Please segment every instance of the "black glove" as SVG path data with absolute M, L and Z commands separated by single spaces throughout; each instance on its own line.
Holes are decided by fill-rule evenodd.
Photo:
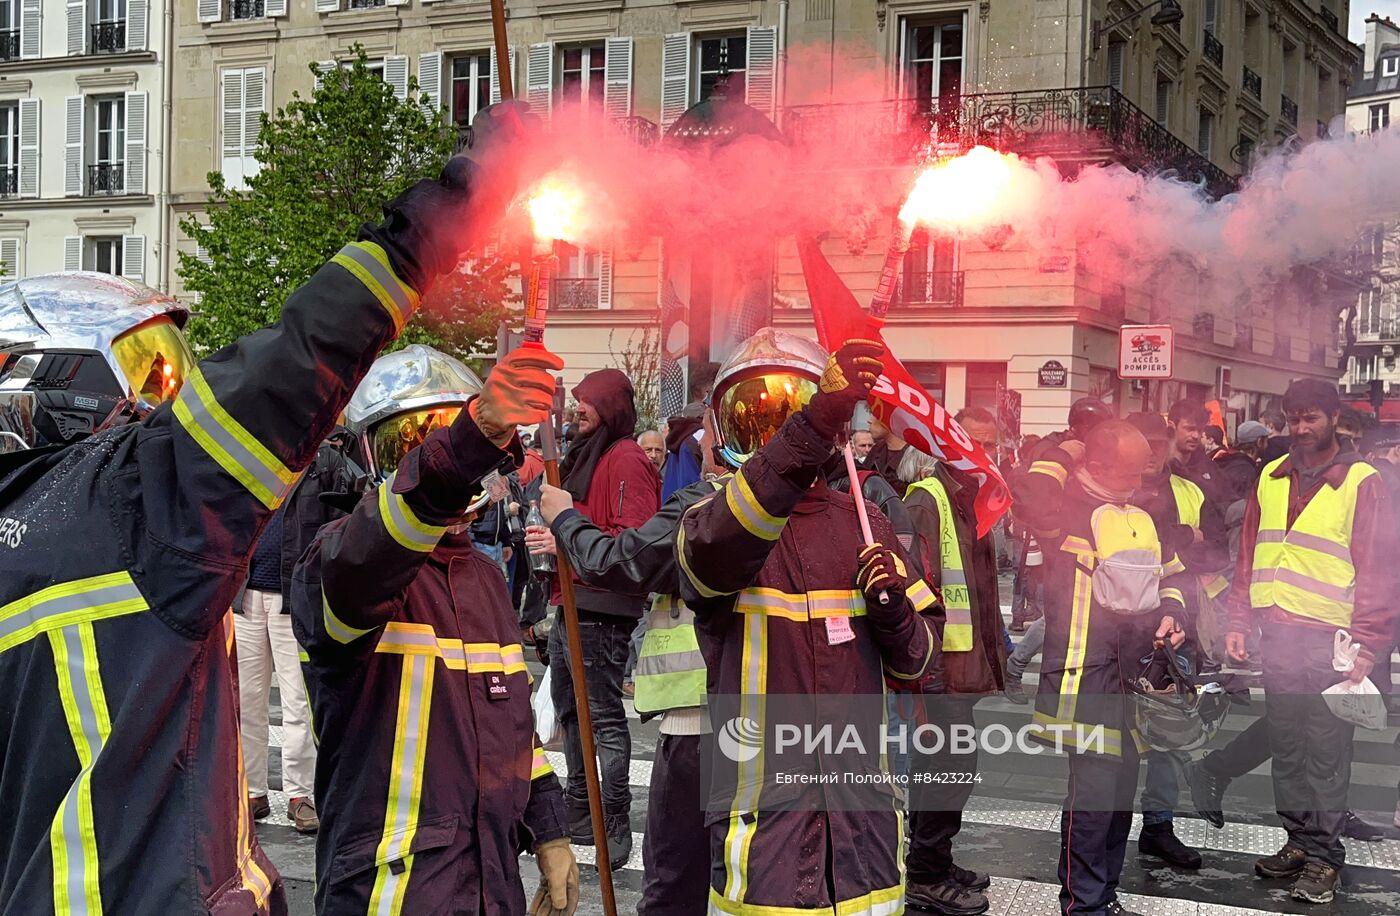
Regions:
M 363 225 L 358 238 L 379 244 L 385 250 L 398 277 L 421 294 L 440 276 L 456 268 L 466 253 L 484 240 L 485 234 L 499 222 L 521 185 L 526 157 L 519 153 L 535 119 L 529 116 L 527 103 L 513 102 L 488 106 L 473 121 L 473 146 L 469 154 L 450 158 L 436 181 L 422 179 L 384 206 L 385 218 L 381 225 Z
M 867 400 L 882 371 L 881 357 L 885 348 L 881 342 L 861 339 L 847 340 L 829 359 L 819 383 L 819 390 L 805 409 L 809 420 L 818 433 L 833 439 L 850 420 L 856 406 Z
M 857 584 L 864 594 L 868 609 L 882 606 L 880 596 L 882 592 L 887 596 L 884 606 L 895 607 L 902 605 L 909 580 L 908 572 L 902 560 L 894 551 L 877 542 L 862 548 L 859 554 L 860 568 L 857 577 Z

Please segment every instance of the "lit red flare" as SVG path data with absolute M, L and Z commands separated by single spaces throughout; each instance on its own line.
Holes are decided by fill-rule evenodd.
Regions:
M 967 232 L 975 233 L 1006 223 L 1005 212 L 1011 201 L 1016 157 L 1002 154 L 985 147 L 976 147 L 964 155 L 941 161 L 927 168 L 917 176 L 914 185 L 899 214 L 900 221 L 912 229 L 915 225 L 938 231 L 955 234 Z
M 553 179 L 547 179 L 533 193 L 527 201 L 527 209 L 531 218 L 533 231 L 537 240 L 578 241 L 582 228 L 583 201 L 580 193 Z

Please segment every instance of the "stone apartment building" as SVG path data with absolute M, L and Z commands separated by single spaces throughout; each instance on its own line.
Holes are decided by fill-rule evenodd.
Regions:
M 1354 342 L 1342 380 L 1348 394 L 1363 408 L 1369 410 L 1373 383 L 1379 383 L 1383 400 L 1380 415 L 1385 420 L 1400 420 L 1400 370 L 1396 367 L 1400 336 L 1397 320 L 1400 316 L 1400 214 L 1395 219 L 1373 226 L 1363 238 L 1358 251 L 1359 269 L 1364 278 L 1351 328 Z M 1374 14 L 1367 19 L 1363 62 L 1359 65 L 1347 106 L 1347 130 L 1358 133 L 1391 129 L 1392 117 L 1400 124 L 1400 25 Z
M 0 269 L 8 276 L 90 268 L 160 284 L 164 277 L 166 158 L 168 49 L 167 7 L 159 0 L 0 0 Z
M 1093 140 L 1090 161 L 1119 161 L 1144 170 L 1170 168 L 1226 193 L 1257 150 L 1319 135 L 1343 109 L 1356 51 L 1340 31 L 1348 12 L 1339 0 L 1195 0 L 1141 4 L 1110 0 L 1064 4 L 1035 0 L 725 0 L 626 3 L 610 0 L 538 0 L 509 4 L 510 67 L 518 93 L 540 110 L 569 100 L 594 105 L 642 142 L 685 142 L 698 115 L 685 113 L 723 86 L 788 134 L 819 142 L 844 143 L 839 71 L 832 106 L 792 106 L 785 96 L 785 64 L 793 47 L 841 48 L 831 67 L 853 59 L 884 74 L 888 129 L 894 136 L 996 119 L 1009 149 L 1058 155 L 1036 139 L 1049 129 Z M 1026 432 L 1058 428 L 1071 399 L 1090 391 L 1136 408 L 1137 389 L 1116 379 L 1117 329 L 1122 323 L 1171 322 L 1178 330 L 1177 379 L 1155 389 L 1152 401 L 1215 390 L 1219 364 L 1232 366 L 1235 408 L 1251 412 L 1300 374 L 1335 375 L 1334 314 L 1303 300 L 1233 322 L 1200 303 L 1154 301 L 1148 291 L 1115 287 L 1076 262 L 1075 252 L 1043 261 L 1016 247 L 922 239 L 911 251 L 888 335 L 901 355 L 949 408 L 990 403 L 999 386 L 1023 391 Z M 173 168 L 167 230 L 206 204 L 205 173 L 216 168 L 235 178 L 255 171 L 252 133 L 259 114 L 313 88 L 312 62 L 329 67 L 358 43 L 401 95 L 411 78 L 460 125 L 499 92 L 487 4 L 481 0 L 198 0 L 175 7 Z M 658 323 L 664 288 L 676 290 L 689 308 L 691 362 L 719 361 L 732 341 L 741 286 L 724 266 L 683 257 L 659 240 L 640 249 L 593 251 L 561 246 L 549 343 L 568 360 L 567 382 L 612 363 Z M 811 334 L 806 293 L 790 242 L 780 242 L 758 288 L 773 323 Z M 834 236 L 825 250 L 859 297 L 872 293 L 884 249 L 878 237 L 859 255 Z M 1064 365 L 1064 387 L 1041 387 L 1041 368 L 1052 359 Z M 861 166 L 908 169 L 898 157 Z M 172 259 L 162 279 L 179 292 Z

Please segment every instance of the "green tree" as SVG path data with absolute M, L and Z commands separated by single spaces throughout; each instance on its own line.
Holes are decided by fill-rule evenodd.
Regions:
M 187 289 L 200 294 L 199 316 L 190 321 L 189 338 L 198 351 L 209 352 L 278 319 L 285 299 L 354 236 L 361 224 L 382 219 L 382 205 L 421 178 L 434 177 L 455 148 L 456 136 L 439 113 L 426 112 L 412 81 L 405 101 L 368 66 L 362 48 L 348 65 L 326 75 L 311 99 L 295 93 L 288 106 L 262 118 L 256 149 L 261 171 L 247 181 L 248 191 L 229 189 L 221 172 L 209 173 L 211 192 L 207 226 L 188 216 L 180 225 L 188 237 L 199 239 L 208 256 L 203 260 L 182 251 L 178 271 Z M 475 260 L 467 271 L 453 273 L 426 292 L 424 304 L 399 343 L 422 342 L 463 357 L 491 338 L 510 298 L 510 264 L 493 257 Z

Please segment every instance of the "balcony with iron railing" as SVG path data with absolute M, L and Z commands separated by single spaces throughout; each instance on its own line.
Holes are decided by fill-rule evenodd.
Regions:
M 0 166 L 0 198 L 15 197 L 18 193 L 18 166 Z
M 1253 352 L 1254 336 L 1254 329 L 1248 317 L 1235 320 L 1235 347 L 1245 353 Z
M 1245 64 L 1242 68 L 1242 82 L 1244 90 L 1257 99 L 1262 100 L 1262 79 L 1260 75 Z
M 1280 108 L 1281 117 L 1289 124 L 1296 127 L 1298 119 L 1298 112 L 1297 103 L 1292 99 L 1286 95 L 1281 95 Z
M 1341 34 L 1339 19 L 1336 13 L 1324 6 L 1319 9 L 1320 15 L 1328 29 L 1334 34 Z
M 94 164 L 87 167 L 87 196 L 106 196 L 119 195 L 125 193 L 124 170 L 124 163 L 115 162 Z
M 386 5 L 386 0 L 349 0 L 348 5 L 350 9 L 364 9 L 382 7 Z
M 1202 49 L 1204 58 L 1212 63 L 1218 68 L 1223 69 L 1224 47 L 1221 41 L 1211 31 L 1203 31 L 1203 42 Z
M 1393 319 L 1365 320 L 1359 315 L 1355 320 L 1356 332 L 1355 336 L 1358 343 L 1370 343 L 1393 342 L 1400 339 L 1397 335 L 1397 322 Z
M 601 281 L 597 278 L 575 278 L 555 277 L 550 280 L 550 307 L 559 310 L 595 310 L 599 308 Z
M 124 20 L 106 21 L 93 23 L 90 29 L 90 44 L 89 53 L 95 54 L 110 53 L 120 53 L 126 51 L 126 24 Z
M 1186 181 L 1203 181 L 1208 191 L 1217 197 L 1236 190 L 1235 180 L 1110 86 L 1098 86 L 1005 93 L 969 94 L 951 100 L 903 99 L 879 102 L 789 107 L 782 112 L 782 128 L 795 145 L 812 149 L 825 146 L 849 152 L 849 160 L 903 162 L 935 152 L 958 152 L 982 145 L 1028 157 L 1050 156 L 1063 166 L 1111 160 L 1141 171 L 1173 170 Z
M 1211 312 L 1201 312 L 1193 315 L 1192 326 L 1193 335 L 1207 341 L 1214 341 L 1216 315 Z
M 20 58 L 20 34 L 18 30 L 0 31 L 0 61 L 7 60 L 14 60 Z
M 908 307 L 959 307 L 964 304 L 965 274 L 962 270 L 904 273 L 897 283 L 893 300 L 894 305 Z
M 248 20 L 264 18 L 265 13 L 265 0 L 230 0 L 229 8 L 231 20 Z

